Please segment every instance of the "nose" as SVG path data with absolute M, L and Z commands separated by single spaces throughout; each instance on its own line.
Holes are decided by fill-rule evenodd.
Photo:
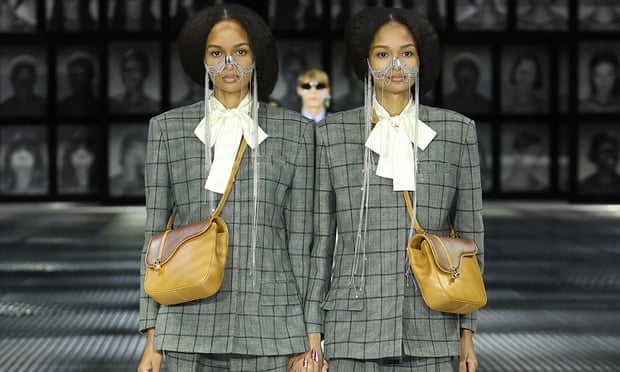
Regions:
M 393 57 L 392 62 L 392 67 L 394 68 L 398 67 L 399 68 L 402 68 L 400 59 L 397 57 Z

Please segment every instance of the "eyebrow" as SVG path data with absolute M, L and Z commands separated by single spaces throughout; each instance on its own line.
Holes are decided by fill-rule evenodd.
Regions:
M 415 43 L 411 43 L 400 46 L 400 49 L 404 49 L 410 47 L 417 47 Z M 372 48 L 373 50 L 375 49 L 382 48 L 389 49 L 389 46 L 385 45 L 377 45 Z
M 248 46 L 250 45 L 249 42 L 245 42 L 241 43 L 238 44 L 234 45 L 233 44 L 233 48 L 237 48 L 243 46 Z M 212 44 L 210 44 L 206 46 L 208 47 L 206 48 L 224 48 L 220 45 Z

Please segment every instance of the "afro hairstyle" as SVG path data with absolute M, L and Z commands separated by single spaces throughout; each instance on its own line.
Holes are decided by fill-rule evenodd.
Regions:
M 420 95 L 428 92 L 433 86 L 438 76 L 441 63 L 441 57 L 438 36 L 429 20 L 410 9 L 375 7 L 369 7 L 356 14 L 348 21 L 345 31 L 346 54 L 349 63 L 359 79 L 364 80 L 368 70 L 367 60 L 370 47 L 376 33 L 382 26 L 391 21 L 395 21 L 406 26 L 414 37 L 420 60 Z
M 238 22 L 248 34 L 251 49 L 255 57 L 258 91 L 258 99 L 266 101 L 275 86 L 278 75 L 278 62 L 276 45 L 272 32 L 260 16 L 252 10 L 244 6 L 236 4 L 225 4 L 208 7 L 197 13 L 184 24 L 178 39 L 180 60 L 185 73 L 194 81 L 204 87 L 205 73 L 204 60 L 206 41 L 209 33 L 215 24 L 224 20 L 230 20 Z

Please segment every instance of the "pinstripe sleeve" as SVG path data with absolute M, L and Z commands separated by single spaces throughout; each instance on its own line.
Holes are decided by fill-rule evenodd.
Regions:
M 141 256 L 140 302 L 139 323 L 139 330 L 143 333 L 146 329 L 155 327 L 156 319 L 159 305 L 145 293 L 143 286 L 145 269 L 144 259 L 148 242 L 151 236 L 164 230 L 166 225 L 168 216 L 172 207 L 168 166 L 168 153 L 165 141 L 165 136 L 156 117 L 150 120 L 147 147 L 147 155 L 145 165 L 145 179 L 146 211 L 145 238 Z
M 465 124 L 465 141 L 460 159 L 461 161 L 459 168 L 458 191 L 455 220 L 455 228 L 460 237 L 472 239 L 477 243 L 479 249 L 477 257 L 481 268 L 483 270 L 484 256 L 484 230 L 482 212 L 482 197 L 480 171 L 478 147 L 475 125 L 473 121 Z M 460 316 L 460 327 L 469 329 L 475 332 L 477 325 L 477 312 L 472 313 Z
M 313 216 L 314 154 L 314 124 L 304 122 L 300 138 L 298 150 L 295 161 L 295 169 L 290 194 L 289 204 L 286 210 L 287 215 L 288 249 L 292 267 L 302 302 L 306 295 L 309 273 L 310 250 L 312 246 L 313 230 L 312 220 Z
M 335 226 L 336 222 L 335 205 L 335 194 L 332 186 L 328 155 L 328 147 L 323 138 L 325 132 L 317 131 L 317 139 L 315 169 L 314 226 L 314 238 L 311 256 L 310 277 L 306 302 L 306 321 L 308 333 L 323 332 L 324 322 L 324 311 L 320 308 L 328 290 L 332 263 L 333 250 L 335 243 Z

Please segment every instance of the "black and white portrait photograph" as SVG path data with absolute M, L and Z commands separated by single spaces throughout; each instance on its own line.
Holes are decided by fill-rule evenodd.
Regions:
M 517 29 L 522 30 L 551 31 L 559 31 L 568 29 L 568 0 L 517 0 Z
M 36 30 L 37 20 L 37 0 L 2 0 L 0 3 L 0 33 L 11 33 L 32 32 Z
M 0 49 L 0 115 L 7 116 L 40 116 L 47 113 L 47 60 L 44 48 L 34 47 L 12 47 Z
M 62 115 L 79 115 L 84 116 L 101 114 L 102 108 L 102 102 L 99 90 L 100 80 L 99 52 L 93 48 L 83 47 L 81 48 L 63 48 L 58 50 L 57 65 L 56 71 L 57 75 L 57 99 L 56 112 Z
M 144 172 L 146 152 L 146 147 L 148 127 L 144 124 L 124 124 L 120 125 L 111 125 L 109 129 L 108 164 L 108 192 L 110 196 L 117 197 L 139 197 L 144 196 Z
M 581 43 L 579 46 L 579 65 L 578 69 L 579 75 L 579 111 L 585 113 L 611 113 L 620 112 L 620 43 L 615 42 L 613 43 Z
M 108 29 L 120 32 L 131 32 L 154 31 L 161 28 L 161 15 L 160 0 L 108 0 Z
M 507 0 L 455 0 L 455 27 L 459 30 L 501 30 L 507 28 Z
M 161 85 L 160 62 L 160 49 L 156 42 L 120 42 L 110 45 L 108 66 L 109 81 L 108 85 L 109 101 L 109 114 L 152 114 L 161 111 Z
M 183 25 L 189 18 L 202 9 L 208 6 L 217 5 L 226 3 L 226 0 L 168 0 L 170 19 L 170 27 L 174 35 L 177 35 L 181 29 Z
M 277 42 L 277 47 L 279 56 L 279 76 L 271 97 L 282 106 L 295 111 L 300 111 L 301 107 L 301 99 L 296 92 L 297 83 L 299 74 L 304 70 L 310 68 L 322 68 L 322 63 L 321 59 L 322 53 L 322 49 L 320 41 L 300 40 L 282 40 Z
M 476 128 L 478 139 L 478 145 L 482 186 L 483 192 L 490 192 L 493 188 L 493 168 L 494 164 L 493 157 L 493 147 L 492 124 L 489 122 L 476 122 Z
M 620 195 L 620 122 L 613 123 L 580 123 L 579 127 L 578 146 L 578 190 L 580 194 L 596 196 L 601 196 Z
M 47 195 L 49 191 L 49 163 L 47 137 L 47 129 L 42 125 L 22 125 L 18 126 L 6 126 L 0 127 L 0 195 L 34 196 Z
M 501 68 L 502 96 L 501 111 L 508 113 L 544 113 L 549 111 L 549 81 L 548 52 L 547 48 L 537 47 L 509 47 L 502 50 Z
M 99 25 L 99 4 L 98 0 L 46 0 L 46 16 L 48 29 L 52 31 L 63 32 L 70 32 L 93 31 L 98 29 Z
M 91 125 L 87 124 L 62 124 L 57 128 L 56 166 L 57 188 L 59 194 L 82 195 L 96 193 L 99 189 L 99 178 L 102 174 L 102 167 L 99 150 L 100 146 L 99 141 L 100 137 L 97 131 L 93 130 Z
M 323 4 L 323 0 L 268 0 L 268 16 L 269 24 L 274 31 L 312 30 L 320 30 L 322 26 Z
M 443 106 L 462 113 L 484 113 L 492 111 L 492 60 L 490 48 L 483 46 L 468 46 L 466 47 L 449 47 L 444 51 L 443 80 Z
M 204 88 L 189 78 L 184 72 L 179 59 L 179 51 L 176 43 L 170 47 L 170 67 L 171 71 L 170 76 L 170 91 L 171 107 L 177 107 L 187 105 L 203 100 L 205 92 Z
M 501 190 L 505 192 L 541 192 L 548 191 L 550 184 L 550 159 L 549 126 L 544 123 L 504 123 L 501 127 Z
M 357 77 L 347 62 L 345 54 L 344 42 L 339 40 L 334 42 L 332 48 L 332 63 L 331 68 L 332 76 L 330 77 L 332 86 L 331 91 L 332 96 L 331 105 L 331 111 L 336 112 L 363 106 L 364 102 L 364 98 L 363 94 L 364 90 L 363 82 Z
M 616 0 L 579 0 L 578 13 L 578 19 L 579 29 L 585 31 L 620 31 L 620 3 Z

